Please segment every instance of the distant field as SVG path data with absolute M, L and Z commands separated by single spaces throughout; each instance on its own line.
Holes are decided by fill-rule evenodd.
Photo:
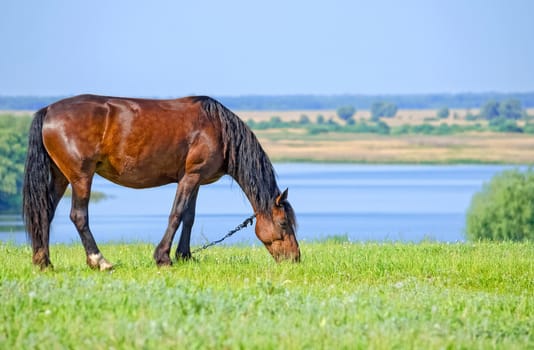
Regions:
M 268 120 L 273 116 L 277 116 L 285 121 L 298 120 L 303 115 L 308 116 L 312 121 L 316 121 L 317 117 L 321 115 L 327 120 L 331 118 L 338 122 L 340 121 L 335 110 L 303 110 L 299 111 L 234 111 L 244 120 L 252 119 L 256 121 L 264 121 Z M 426 118 L 436 118 L 436 110 L 429 109 L 427 110 L 417 110 L 401 109 L 394 118 L 383 119 L 387 122 L 395 125 L 405 123 L 423 123 Z M 478 109 L 451 109 L 449 118 L 444 121 L 462 123 L 465 117 L 468 112 L 478 114 Z M 370 119 L 371 115 L 370 110 L 362 110 L 356 112 L 354 119 Z M 454 119 L 455 114 L 459 119 Z M 533 114 L 534 108 L 531 112 Z
M 388 136 L 365 134 L 345 134 L 333 133 L 325 135 L 304 135 L 296 131 L 282 130 L 278 131 L 257 131 L 256 133 L 267 152 L 273 160 L 278 161 L 298 160 L 303 161 L 350 162 L 377 163 L 434 163 L 443 164 L 466 163 L 496 163 L 519 164 L 534 164 L 534 135 L 495 133 L 478 133 L 438 136 L 420 135 Z
M 255 131 L 267 152 L 273 160 L 280 161 L 298 160 L 305 161 L 353 162 L 376 163 L 491 163 L 534 164 L 534 135 L 530 134 L 481 132 L 475 133 L 464 133 L 440 136 L 434 135 L 415 135 L 387 136 L 372 134 L 331 133 L 316 135 L 309 135 L 300 129 L 271 129 Z M 451 109 L 449 118 L 443 119 L 436 118 L 436 110 L 399 110 L 395 118 L 382 118 L 391 127 L 406 124 L 414 125 L 426 123 L 437 125 L 442 123 L 468 125 L 478 123 L 485 124 L 485 121 L 469 121 L 464 118 L 469 113 L 476 114 L 480 111 L 474 109 Z M 320 114 L 327 120 L 331 118 L 337 122 L 341 122 L 337 116 L 335 110 L 306 110 L 302 111 L 236 111 L 243 120 L 265 121 L 276 115 L 286 121 L 297 120 L 304 114 L 314 122 Z M 354 119 L 370 119 L 370 111 L 358 111 Z M 534 116 L 534 109 L 528 109 L 528 113 Z

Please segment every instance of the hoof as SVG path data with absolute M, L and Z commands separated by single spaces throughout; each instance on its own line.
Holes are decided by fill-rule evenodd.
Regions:
M 164 258 L 158 259 L 156 261 L 157 266 L 160 267 L 172 266 L 172 262 L 169 257 Z
M 113 269 L 113 265 L 106 260 L 101 253 L 97 253 L 99 254 L 91 254 L 87 256 L 87 265 L 93 269 L 99 269 L 100 271 L 104 271 Z
M 49 261 L 38 263 L 33 262 L 35 266 L 38 266 L 41 271 L 49 270 L 53 270 L 54 268 L 53 264 L 48 260 Z
M 171 266 L 172 262 L 169 256 L 169 252 L 170 251 L 161 249 L 158 246 L 155 251 L 153 256 L 155 260 L 158 267 L 167 266 Z
M 48 254 L 43 251 L 45 250 L 40 249 L 35 253 L 34 254 L 32 260 L 33 264 L 37 266 L 42 270 L 48 269 L 49 268 L 53 268 L 53 266 L 49 258 Z
M 192 257 L 191 252 L 180 252 L 176 251 L 176 255 L 175 253 L 176 259 L 178 261 L 188 261 L 192 259 Z
M 107 259 L 102 259 L 99 264 L 99 267 L 100 271 L 104 271 L 111 270 L 113 269 L 113 265 L 106 260 Z

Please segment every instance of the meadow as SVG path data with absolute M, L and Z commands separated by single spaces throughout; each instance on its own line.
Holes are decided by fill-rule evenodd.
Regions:
M 169 268 L 157 269 L 151 258 L 153 246 L 145 244 L 108 244 L 101 247 L 107 258 L 116 263 L 115 271 L 103 273 L 87 269 L 82 245 L 53 245 L 51 251 L 54 270 L 40 271 L 31 265 L 29 247 L 3 243 L 0 247 L 0 349 L 79 348 L 103 349 L 158 348 L 325 349 L 393 349 L 413 348 L 428 349 L 458 348 L 479 349 L 532 349 L 534 345 L 534 243 L 469 243 L 447 244 L 428 242 L 417 244 L 389 243 L 349 243 L 342 237 L 335 237 L 323 242 L 304 242 L 302 246 L 303 260 L 300 264 L 275 263 L 263 247 L 224 246 L 211 248 L 197 255 L 194 261 L 178 263 Z
M 256 129 L 254 131 L 273 161 L 301 161 L 377 163 L 476 164 L 480 163 L 501 164 L 534 164 L 534 134 L 524 133 L 493 132 L 486 130 L 432 135 L 420 133 L 391 134 L 331 132 L 311 134 L 300 128 Z M 443 124 L 450 126 L 473 127 L 478 126 L 487 130 L 487 120 L 469 120 L 468 115 L 480 113 L 478 109 L 451 109 L 449 118 L 436 118 L 436 110 L 399 110 L 395 118 L 381 118 L 391 128 L 399 128 L 403 126 L 417 126 L 430 125 L 437 127 Z M 283 121 L 297 121 L 304 116 L 314 123 L 320 118 L 343 124 L 334 110 L 305 110 L 301 111 L 236 111 L 243 120 L 252 120 L 256 122 L 264 122 L 276 117 Z M 369 121 L 372 117 L 367 109 L 355 113 L 354 119 L 358 121 Z M 534 115 L 534 109 L 526 109 L 528 115 Z
M 292 161 L 317 162 L 338 162 L 382 164 L 534 164 L 534 134 L 489 133 L 470 133 L 450 135 L 410 135 L 392 136 L 388 135 L 332 133 L 316 135 L 306 135 L 301 132 L 284 129 L 277 130 L 254 131 L 272 160 L 278 162 Z

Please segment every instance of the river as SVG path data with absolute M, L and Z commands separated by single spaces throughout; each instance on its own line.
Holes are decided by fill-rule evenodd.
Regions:
M 275 165 L 280 189 L 289 188 L 289 199 L 296 211 L 298 223 L 298 238 L 303 241 L 321 240 L 333 236 L 340 236 L 352 241 L 403 241 L 418 242 L 424 240 L 451 242 L 463 241 L 465 237 L 465 216 L 472 197 L 496 173 L 512 167 L 491 165 L 380 165 L 283 163 Z M 159 242 L 165 229 L 176 186 L 171 185 L 150 189 L 138 190 L 121 187 L 97 176 L 94 181 L 93 190 L 106 193 L 108 199 L 90 204 L 90 225 L 98 243 L 109 242 Z M 216 183 L 201 187 L 197 204 L 197 214 L 192 236 L 192 244 L 197 245 L 218 238 L 237 225 L 252 213 L 251 207 L 237 184 L 227 176 Z M 69 219 L 70 199 L 65 197 L 59 204 L 52 227 L 51 243 L 76 243 L 80 241 L 76 231 Z M 26 238 L 19 216 L 0 215 L 0 240 L 25 244 Z M 227 240 L 228 244 L 259 244 L 251 226 Z

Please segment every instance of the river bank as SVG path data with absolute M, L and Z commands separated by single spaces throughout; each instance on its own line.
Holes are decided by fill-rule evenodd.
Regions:
M 267 153 L 274 162 L 314 162 L 378 164 L 528 164 L 534 164 L 534 135 L 530 134 L 506 133 L 465 133 L 449 135 L 405 135 L 399 136 L 368 134 L 329 133 L 317 135 L 304 134 L 299 130 L 259 130 L 255 131 Z

